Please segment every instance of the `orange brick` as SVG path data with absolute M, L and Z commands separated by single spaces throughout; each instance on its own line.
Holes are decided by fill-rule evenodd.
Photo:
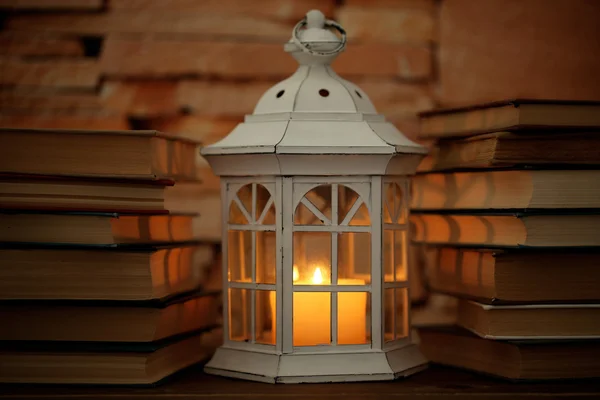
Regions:
M 0 109 L 3 114 L 23 114 L 46 115 L 69 115 L 97 114 L 103 110 L 97 96 L 93 94 L 76 94 L 54 93 L 26 93 L 7 91 L 0 91 Z
M 307 11 L 311 9 L 318 9 L 328 16 L 332 15 L 336 0 L 254 0 L 250 1 L 246 0 L 204 0 L 200 1 L 196 0 L 109 0 L 109 8 L 116 10 L 146 10 L 200 12 L 222 12 L 239 14 L 263 16 L 285 20 L 299 20 L 304 17 Z
M 393 8 L 412 9 L 421 10 L 433 13 L 437 10 L 437 0 L 344 0 L 344 5 L 350 6 L 369 7 L 377 7 L 395 9 Z
M 222 120 L 217 120 L 195 115 L 180 116 L 165 118 L 159 118 L 148 121 L 149 127 L 153 129 L 194 140 L 205 145 L 213 143 L 219 140 L 228 134 L 238 123 L 238 121 Z
M 67 116 L 52 117 L 42 116 L 14 116 L 0 115 L 0 127 L 7 128 L 34 128 L 57 129 L 87 129 L 92 130 L 96 129 L 101 130 L 121 130 L 130 129 L 126 119 L 118 117 L 89 117 Z
M 177 83 L 173 81 L 108 81 L 103 84 L 100 93 L 100 100 L 102 104 L 106 109 L 136 117 L 153 117 L 178 114 L 180 108 L 177 102 L 176 94 L 177 88 Z
M 422 46 L 399 45 L 393 44 L 369 43 L 371 44 L 357 44 L 351 45 L 334 61 L 332 65 L 338 74 L 352 76 L 395 77 L 410 80 L 421 80 L 429 78 L 432 72 L 432 56 L 429 48 Z
M 550 7 L 545 0 L 514 1 L 494 0 L 481 1 L 456 0 L 442 2 L 441 11 L 440 60 L 441 103 L 450 106 L 518 97 L 535 98 L 585 100 L 600 100 L 600 64 L 599 49 L 600 27 L 598 23 L 600 14 L 600 2 L 581 0 L 553 0 Z
M 0 55 L 21 56 L 84 56 L 84 50 L 80 41 L 74 38 L 55 37 L 42 34 L 32 35 L 19 32 L 2 32 L 0 35 Z
M 395 125 L 398 130 L 408 138 L 414 141 L 416 141 L 418 137 L 419 129 L 419 120 L 417 116 L 408 116 L 400 118 L 392 118 L 388 120 Z
M 154 10 L 141 11 L 77 14 L 37 14 L 12 16 L 5 22 L 8 29 L 62 33 L 68 33 L 92 35 L 102 35 L 108 33 L 180 33 L 217 36 L 230 36 L 248 38 L 289 38 L 293 25 L 252 16 L 223 13 L 218 14 L 181 12 L 162 12 Z
M 279 79 L 290 76 L 298 65 L 289 54 L 284 53 L 282 44 L 196 41 L 181 41 L 169 39 L 134 39 L 110 35 L 106 40 L 101 58 L 102 72 L 110 76 L 165 77 L 201 75 L 248 79 Z M 374 44 L 358 44 L 348 48 L 333 64 L 339 75 L 358 76 L 396 77 L 409 80 L 424 79 L 431 75 L 431 52 L 427 47 L 372 43 Z
M 357 81 L 356 83 L 369 97 L 377 109 L 378 113 L 385 115 L 388 119 L 403 119 L 415 117 L 418 112 L 429 110 L 435 107 L 435 103 L 429 85 L 417 83 L 401 83 L 389 80 L 381 81 Z
M 202 81 L 184 80 L 179 83 L 178 92 L 178 101 L 181 107 L 188 108 L 193 112 L 197 114 L 238 118 L 246 114 L 252 113 L 255 106 L 260 98 L 275 82 L 257 82 L 243 83 L 214 81 L 210 82 Z
M 107 75 L 115 76 L 162 77 L 175 76 L 208 75 L 242 78 L 254 78 L 260 76 L 271 76 L 281 78 L 293 73 L 296 63 L 288 54 L 284 53 L 282 45 L 255 43 L 222 42 L 191 40 L 187 41 L 166 39 L 135 39 L 110 35 L 105 42 L 101 58 L 102 71 Z
M 90 89 L 95 87 L 99 79 L 99 69 L 96 61 L 80 60 L 52 60 L 27 62 L 11 59 L 0 60 L 0 85 L 7 86 L 45 86 L 57 88 L 65 88 L 78 89 L 85 88 Z
M 396 8 L 391 9 L 367 7 L 343 6 L 336 11 L 336 20 L 343 25 L 347 32 L 350 43 L 354 40 L 363 41 L 426 44 L 437 40 L 436 24 L 433 13 L 425 10 Z
M 5 8 L 19 10 L 29 10 L 33 9 L 52 10 L 64 9 L 83 10 L 90 10 L 101 9 L 103 5 L 103 0 L 0 0 L 0 8 Z

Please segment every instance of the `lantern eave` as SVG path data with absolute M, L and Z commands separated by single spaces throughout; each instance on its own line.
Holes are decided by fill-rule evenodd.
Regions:
M 231 154 L 209 155 L 205 157 L 216 175 L 221 176 L 300 176 L 304 175 L 317 176 L 345 176 L 402 175 L 406 176 L 414 174 L 423 157 L 421 154 L 403 154 L 399 153 L 389 154 L 278 154 L 274 153 L 264 154 L 253 153 L 255 154 Z
M 247 121 L 239 124 L 227 137 L 201 150 L 201 155 L 262 154 L 335 154 L 339 155 L 362 154 L 427 154 L 427 149 L 405 137 L 396 127 L 380 115 L 329 113 L 320 114 L 308 113 L 278 113 L 273 115 L 247 116 Z

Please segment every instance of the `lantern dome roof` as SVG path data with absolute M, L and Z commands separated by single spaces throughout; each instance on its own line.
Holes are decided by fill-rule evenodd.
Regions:
M 344 29 L 334 21 L 328 20 L 320 11 L 312 10 L 294 28 L 291 39 L 284 45 L 284 50 L 298 61 L 299 66 L 295 73 L 267 90 L 258 102 L 253 112 L 228 135 L 220 141 L 202 149 L 202 155 L 209 156 L 240 154 L 302 154 L 306 155 L 317 154 L 345 155 L 356 154 L 408 154 L 423 155 L 427 153 L 426 148 L 408 139 L 382 115 L 378 114 L 368 95 L 357 86 L 336 74 L 329 64 L 345 49 L 346 37 Z M 336 29 L 341 37 L 335 34 L 330 28 Z

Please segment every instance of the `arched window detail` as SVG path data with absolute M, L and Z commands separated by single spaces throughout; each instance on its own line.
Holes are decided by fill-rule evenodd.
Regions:
M 227 193 L 229 202 L 227 247 L 228 307 L 229 341 L 275 345 L 275 310 L 276 256 L 276 217 L 274 187 L 273 183 L 250 183 L 248 184 L 229 184 Z
M 229 219 L 230 224 L 254 224 L 275 225 L 275 215 L 274 198 L 271 192 L 264 186 L 260 184 L 247 184 L 240 188 L 234 195 L 230 204 Z
M 319 185 L 310 190 L 301 198 L 299 203 L 296 208 L 294 219 L 294 224 L 299 225 L 328 225 L 351 226 L 370 226 L 370 218 L 369 211 L 364 199 L 355 191 L 351 188 L 344 185 Z M 338 210 L 334 223 L 332 215 L 332 209 Z M 332 193 L 335 186 L 336 194 Z M 332 200 L 336 199 L 335 204 Z
M 350 345 L 370 345 L 371 340 L 370 317 L 371 252 L 370 183 L 355 183 L 317 184 L 298 183 L 294 185 L 293 268 L 293 346 Z M 307 308 L 313 305 L 324 310 L 317 319 Z

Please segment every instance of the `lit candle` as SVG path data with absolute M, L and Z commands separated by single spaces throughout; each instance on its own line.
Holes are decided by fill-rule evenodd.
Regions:
M 295 346 L 329 345 L 331 341 L 331 319 L 330 292 L 293 292 L 293 342 Z M 338 344 L 362 344 L 367 342 L 366 327 L 366 314 L 367 292 L 338 292 Z M 320 266 L 316 267 L 310 281 L 300 281 L 298 268 L 294 265 L 293 274 L 293 279 L 296 285 L 323 285 L 323 278 Z M 366 281 L 358 279 L 339 279 L 338 284 L 343 285 L 364 285 Z M 275 322 L 275 291 L 270 296 L 272 318 Z

